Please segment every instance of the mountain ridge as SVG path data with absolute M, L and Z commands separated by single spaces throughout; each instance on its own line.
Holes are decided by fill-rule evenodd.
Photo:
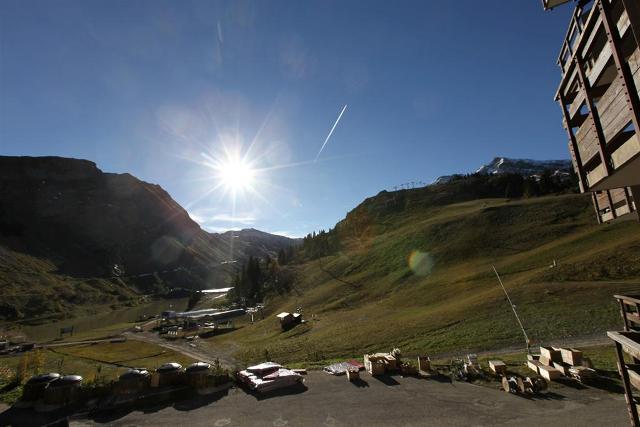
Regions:
M 498 157 L 494 157 L 492 161 L 483 165 L 474 172 L 477 174 L 501 174 L 512 173 L 519 174 L 525 177 L 533 176 L 538 177 L 547 170 L 553 175 L 568 175 L 572 169 L 571 161 L 562 159 L 558 160 L 537 160 L 531 159 L 502 157 Z M 459 174 L 441 176 L 435 179 L 432 184 L 440 184 L 449 182 Z
M 244 236 L 240 245 L 225 244 L 224 240 L 203 230 L 161 186 L 142 181 L 130 174 L 105 173 L 95 163 L 87 160 L 56 157 L 0 156 L 0 282 L 0 290 L 19 295 L 27 290 L 61 301 L 62 307 L 46 306 L 44 310 L 60 312 L 91 294 L 91 300 L 98 300 L 113 287 L 113 295 L 103 299 L 114 303 L 130 301 L 137 295 L 162 292 L 173 287 L 200 289 L 227 286 L 236 267 L 228 259 L 241 261 L 250 256 L 275 255 L 278 249 L 294 242 L 277 235 L 269 242 L 264 233 L 259 243 L 253 248 L 251 236 Z M 26 295 L 22 300 L 12 302 L 24 314 L 29 299 Z M 8 305 L 6 312 L 9 317 L 20 315 Z M 37 306 L 50 302 L 44 300 L 32 305 Z M 34 275 L 43 280 L 33 281 Z

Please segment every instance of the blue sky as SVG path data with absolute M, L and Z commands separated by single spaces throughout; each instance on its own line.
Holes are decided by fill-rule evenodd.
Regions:
M 0 4 L 0 155 L 52 155 L 90 159 L 106 172 L 127 172 L 165 188 L 202 226 L 212 231 L 250 227 L 297 236 L 333 225 L 365 198 L 410 181 L 429 182 L 443 174 L 473 171 L 496 156 L 544 159 L 569 158 L 559 108 L 552 100 L 560 78 L 556 60 L 571 10 L 570 6 L 544 13 L 539 0 L 381 1 L 69 1 L 3 0 Z M 225 152 L 238 152 L 256 171 L 251 187 L 237 190 L 235 199 L 207 162 L 224 162 Z M 317 162 L 315 158 L 344 104 L 348 107 Z

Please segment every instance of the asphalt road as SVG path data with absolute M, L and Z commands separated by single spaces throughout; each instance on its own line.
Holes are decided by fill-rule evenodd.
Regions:
M 579 389 L 563 386 L 547 393 L 545 397 L 530 399 L 508 394 L 499 390 L 465 383 L 452 383 L 443 380 L 391 377 L 377 379 L 363 373 L 361 383 L 356 385 L 348 382 L 345 377 L 334 377 L 322 372 L 310 372 L 305 379 L 305 387 L 269 396 L 255 396 L 240 389 L 232 389 L 226 395 L 205 399 L 190 399 L 139 410 L 108 414 L 92 419 L 76 419 L 71 422 L 71 426 L 160 426 L 164 425 L 215 426 L 420 426 L 428 425 L 475 426 L 491 425 L 548 426 L 625 426 L 629 424 L 623 396 L 592 388 Z

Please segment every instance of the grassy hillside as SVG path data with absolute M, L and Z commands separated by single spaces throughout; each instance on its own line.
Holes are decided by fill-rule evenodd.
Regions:
M 318 362 L 346 356 L 360 356 L 365 352 L 399 347 L 406 353 L 427 353 L 480 351 L 521 344 L 523 339 L 509 306 L 492 270 L 492 264 L 498 269 L 531 337 L 538 343 L 557 338 L 599 334 L 608 329 L 620 327 L 619 314 L 612 293 L 640 290 L 640 225 L 632 221 L 600 226 L 596 224 L 589 196 L 571 194 L 519 200 L 491 199 L 464 201 L 465 197 L 439 194 L 403 194 L 402 206 L 389 208 L 394 193 L 382 194 L 365 202 L 349 214 L 337 228 L 354 230 L 341 236 L 341 250 L 331 255 L 294 266 L 297 277 L 296 287 L 290 295 L 267 300 L 268 314 L 264 320 L 211 340 L 210 346 L 237 348 L 236 355 L 243 360 L 260 360 L 266 349 L 274 359 L 286 362 Z M 307 322 L 287 332 L 281 332 L 273 315 L 280 311 L 290 311 L 302 306 Z M 558 267 L 549 268 L 555 258 Z
M 59 274 L 55 265 L 49 260 L 35 257 L 0 246 L 0 288 L 2 295 L 0 302 L 0 319 L 31 319 L 35 321 L 50 321 L 64 317 L 82 306 L 101 306 L 112 307 L 137 304 L 141 297 L 121 279 L 81 279 Z

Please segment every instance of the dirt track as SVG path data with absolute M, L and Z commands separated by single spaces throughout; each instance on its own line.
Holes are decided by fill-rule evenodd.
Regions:
M 574 348 L 585 349 L 589 347 L 605 345 L 612 345 L 612 341 L 607 337 L 606 332 L 587 336 L 546 341 L 542 343 L 536 343 L 531 348 L 532 353 L 537 353 L 540 345 L 559 347 L 570 347 Z M 474 352 L 480 356 L 512 354 L 525 351 L 524 344 L 520 346 L 512 346 L 503 348 Z M 443 359 L 453 357 L 461 356 L 462 352 L 446 352 L 429 355 L 433 359 Z
M 169 341 L 160 337 L 154 333 L 127 333 L 123 334 L 129 339 L 154 344 L 180 353 L 199 361 L 201 361 L 213 364 L 216 358 L 220 361 L 221 365 L 231 369 L 235 364 L 234 358 L 230 355 L 220 351 L 213 355 L 208 352 L 198 348 L 196 343 L 196 347 L 189 346 L 189 341 L 181 340 Z

